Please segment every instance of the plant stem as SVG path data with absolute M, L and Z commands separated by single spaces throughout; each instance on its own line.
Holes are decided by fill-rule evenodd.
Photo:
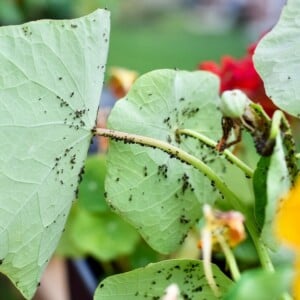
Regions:
M 217 239 L 219 244 L 221 247 L 224 254 L 230 270 L 232 276 L 235 281 L 238 281 L 240 277 L 240 272 L 234 255 L 232 251 L 225 240 L 223 235 L 221 234 L 216 234 Z
M 254 171 L 247 165 L 237 157 L 230 151 L 230 150 L 226 149 L 222 152 L 220 152 L 220 154 L 224 154 L 226 158 L 234 164 L 239 168 L 245 173 L 247 177 L 253 177 Z M 175 133 L 180 134 L 192 137 L 197 139 L 205 144 L 210 147 L 215 148 L 216 148 L 217 144 L 217 143 L 206 136 L 200 133 L 193 130 L 187 129 L 178 129 Z
M 203 256 L 203 261 L 204 273 L 207 281 L 209 285 L 216 297 L 220 297 L 220 291 L 215 281 L 213 274 L 211 261 L 212 249 L 212 238 L 210 229 L 204 228 L 201 233 L 201 237 L 203 246 L 203 252 L 202 250 Z
M 169 154 L 171 158 L 176 158 L 183 162 L 188 164 L 194 167 L 207 176 L 212 182 L 219 191 L 230 201 L 232 206 L 237 210 L 241 212 L 246 215 L 247 214 L 247 210 L 234 193 L 227 187 L 225 183 L 210 167 L 194 156 L 181 149 L 166 142 L 153 138 L 109 129 L 101 128 L 95 128 L 95 134 L 111 138 L 118 141 L 122 141 L 128 144 L 137 144 L 154 148 L 159 149 Z
M 271 260 L 267 249 L 260 239 L 255 224 L 250 220 L 253 220 L 253 217 L 249 216 L 248 217 L 245 222 L 247 228 L 252 239 L 262 266 L 266 271 L 274 272 L 274 268 L 273 264 Z
M 258 253 L 259 258 L 263 267 L 267 270 L 274 271 L 274 269 L 266 248 L 263 243 L 259 239 L 259 235 L 255 225 L 254 219 L 252 213 L 226 185 L 224 181 L 208 166 L 199 159 L 179 148 L 167 143 L 154 138 L 144 136 L 103 128 L 96 128 L 93 134 L 111 138 L 111 139 L 129 144 L 136 144 L 153 148 L 158 149 L 168 154 L 172 157 L 177 159 L 194 167 L 207 176 L 230 203 L 233 208 L 243 213 L 246 219 L 246 226 L 253 240 Z

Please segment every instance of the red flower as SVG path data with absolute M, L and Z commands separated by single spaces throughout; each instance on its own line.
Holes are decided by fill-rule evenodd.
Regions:
M 250 45 L 247 50 L 247 54 L 241 59 L 236 59 L 230 56 L 226 55 L 222 57 L 220 65 L 219 65 L 212 61 L 206 61 L 199 64 L 198 68 L 201 70 L 205 70 L 210 71 L 219 76 L 221 80 L 220 93 L 226 90 L 239 89 L 245 92 L 249 98 L 253 101 L 261 104 L 270 117 L 276 109 L 276 107 L 266 95 L 262 79 L 259 76 L 254 67 L 252 59 L 253 54 L 256 47 L 257 43 Z

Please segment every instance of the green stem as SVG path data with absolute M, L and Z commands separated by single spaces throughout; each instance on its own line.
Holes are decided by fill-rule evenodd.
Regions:
M 255 225 L 252 221 L 251 216 L 248 216 L 248 217 L 245 222 L 247 228 L 252 239 L 262 266 L 265 270 L 272 272 L 274 272 L 274 267 L 270 257 L 267 249 L 261 240 L 260 241 L 259 235 L 257 229 Z
M 137 144 L 154 148 L 159 149 L 173 157 L 194 167 L 207 176 L 215 186 L 224 196 L 234 209 L 243 213 L 246 219 L 246 225 L 257 249 L 258 254 L 262 265 L 266 270 L 273 271 L 274 269 L 269 256 L 267 250 L 263 244 L 259 239 L 259 235 L 255 225 L 254 219 L 252 214 L 249 210 L 239 199 L 226 185 L 224 181 L 208 166 L 199 159 L 181 149 L 166 142 L 161 141 L 154 138 L 144 136 L 103 128 L 95 128 L 94 134 L 106 137 L 129 144 Z
M 228 265 L 232 276 L 235 281 L 238 281 L 240 278 L 240 272 L 234 255 L 231 249 L 225 240 L 223 235 L 221 234 L 217 234 L 216 236 L 224 254 Z
M 247 210 L 239 200 L 235 194 L 227 187 L 225 183 L 210 167 L 194 156 L 181 149 L 166 142 L 158 140 L 154 138 L 128 133 L 118 131 L 104 128 L 95 128 L 95 134 L 100 135 L 105 137 L 109 137 L 115 140 L 130 144 L 137 144 L 154 148 L 159 149 L 169 154 L 170 156 L 188 164 L 194 167 L 207 176 L 211 181 L 214 186 L 230 201 L 232 206 L 237 210 L 241 212 L 246 215 L 247 214 Z
M 239 168 L 245 173 L 247 177 L 253 177 L 254 171 L 247 165 L 237 157 L 236 157 L 230 150 L 226 149 L 222 152 L 228 160 L 234 164 Z M 215 148 L 216 148 L 217 144 L 217 143 L 206 136 L 200 133 L 193 130 L 187 129 L 177 129 L 176 133 L 192 137 L 197 139 L 205 144 L 210 147 Z

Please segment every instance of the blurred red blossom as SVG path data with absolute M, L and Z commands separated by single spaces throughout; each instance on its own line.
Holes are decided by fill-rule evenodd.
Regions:
M 220 92 L 221 93 L 226 90 L 239 89 L 245 92 L 249 98 L 253 101 L 258 103 L 262 105 L 265 111 L 266 111 L 270 117 L 276 109 L 276 107 L 267 96 L 264 88 L 263 81 L 255 70 L 252 58 L 255 49 L 258 43 L 253 43 L 247 48 L 247 52 L 245 56 L 239 59 L 237 59 L 228 55 L 224 55 L 221 59 L 220 65 L 212 61 L 205 61 L 199 64 L 198 69 L 203 70 L 209 71 L 219 76 L 221 81 Z

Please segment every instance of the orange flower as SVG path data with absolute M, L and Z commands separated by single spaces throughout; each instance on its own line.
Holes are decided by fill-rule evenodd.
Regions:
M 279 239 L 284 243 L 291 247 L 296 253 L 295 270 L 296 271 L 294 283 L 294 295 L 296 300 L 300 300 L 300 236 L 299 232 L 300 228 L 300 178 L 298 178 L 296 184 L 282 200 L 280 204 L 279 210 L 276 221 L 275 226 L 275 231 Z
M 124 97 L 127 93 L 135 80 L 139 74 L 135 71 L 126 69 L 118 67 L 113 67 L 109 69 L 110 80 L 109 78 L 109 86 L 117 99 Z

